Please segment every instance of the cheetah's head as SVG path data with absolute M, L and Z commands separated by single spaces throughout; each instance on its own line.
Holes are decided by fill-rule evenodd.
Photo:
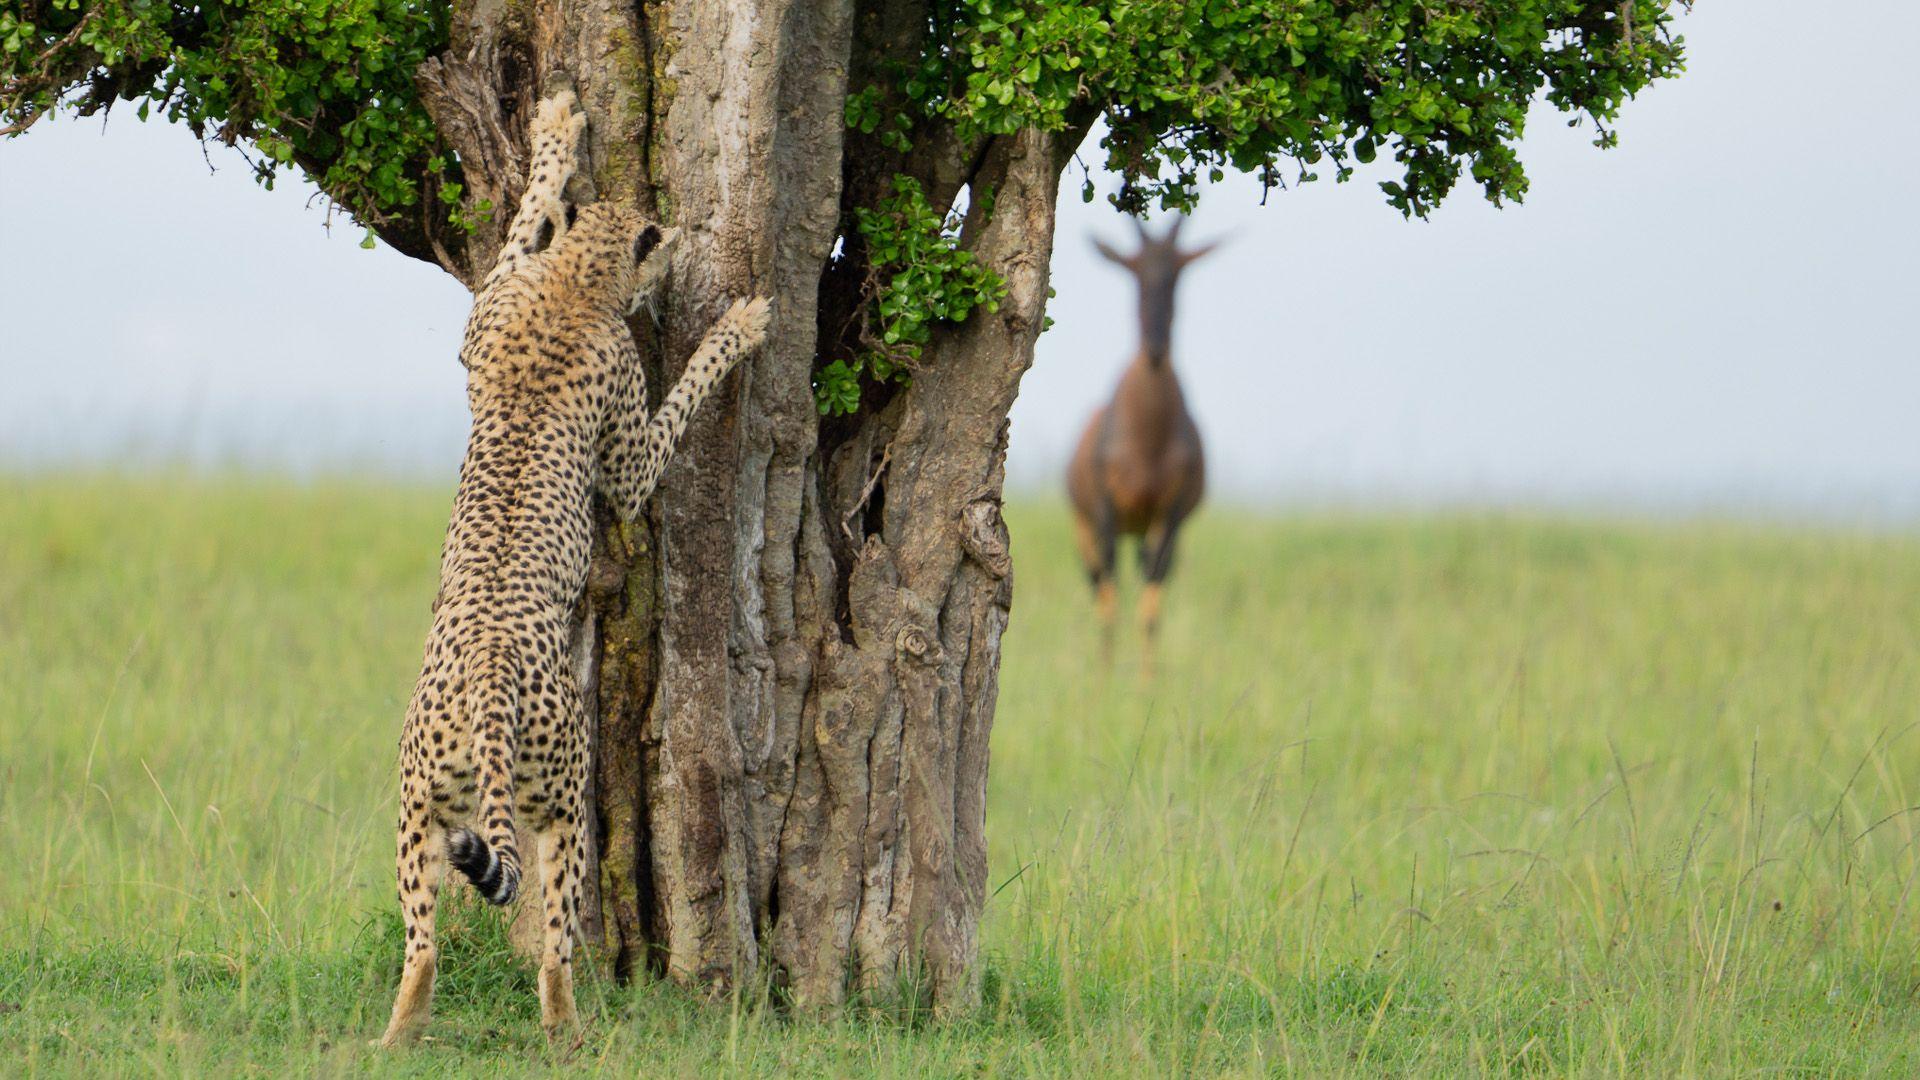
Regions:
M 577 236 L 590 251 L 589 260 L 607 267 L 611 272 L 613 297 L 629 315 L 650 302 L 665 280 L 679 235 L 679 229 L 664 229 L 636 210 L 601 203 L 581 208 L 567 239 Z

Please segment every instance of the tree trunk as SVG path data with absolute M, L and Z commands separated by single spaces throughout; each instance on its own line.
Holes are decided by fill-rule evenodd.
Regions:
M 470 205 L 512 206 L 524 179 L 524 124 L 533 100 L 560 85 L 575 86 L 590 119 L 580 197 L 629 200 L 684 230 L 660 322 L 636 321 L 658 393 L 731 298 L 758 293 L 775 297 L 771 341 L 697 415 L 642 525 L 606 523 L 581 612 L 579 671 L 597 706 L 596 768 L 604 934 L 622 977 L 644 967 L 708 993 L 767 974 L 803 1009 L 832 1008 L 857 991 L 883 1000 L 905 989 L 946 1013 L 978 999 L 978 927 L 987 889 L 983 802 L 1000 651 L 1011 600 L 1011 564 L 1000 506 L 1008 413 L 1043 320 L 1058 176 L 1079 135 L 1030 132 L 967 143 L 947 130 L 920 131 L 909 154 L 849 140 L 843 118 L 847 86 L 926 33 L 925 11 L 907 2 L 856 12 L 850 0 L 696 0 L 628 5 L 602 0 L 456 3 L 451 50 L 419 73 L 427 106 L 463 162 Z M 855 417 L 823 424 L 815 408 L 811 376 L 863 302 L 864 249 L 847 224 L 895 171 L 917 176 L 938 205 L 974 191 L 962 242 L 1010 286 L 998 312 L 939 329 L 908 386 L 872 393 Z M 465 282 L 477 281 L 499 243 L 486 226 L 438 257 Z

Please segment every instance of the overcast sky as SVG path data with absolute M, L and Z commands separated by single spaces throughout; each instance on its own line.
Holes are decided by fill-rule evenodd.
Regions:
M 1920 31 L 1920 7 L 1909 0 L 1862 0 L 1817 13 L 1799 0 L 1705 0 L 1682 22 L 1691 70 L 1627 108 L 1621 148 L 1602 153 L 1543 107 L 1523 151 L 1533 188 L 1527 204 L 1497 211 L 1463 188 L 1426 223 L 1401 221 L 1368 179 L 1278 193 L 1262 208 L 1254 184 L 1235 179 L 1211 189 L 1186 235 L 1228 242 L 1190 271 L 1180 297 L 1174 353 L 1208 444 L 1217 490 L 1236 499 L 1600 505 L 1920 521 L 1920 365 L 1913 339 L 1920 72 L 1909 52 Z M 305 470 L 385 469 L 451 482 L 466 430 L 457 344 L 467 296 L 445 273 L 386 250 L 363 252 L 350 222 L 325 232 L 321 204 L 290 178 L 268 194 L 229 151 L 202 152 L 185 130 L 136 122 L 129 109 L 102 128 L 98 121 L 49 121 L 0 148 L 0 467 L 163 458 Z M 1132 289 L 1120 272 L 1091 254 L 1090 234 L 1125 240 L 1131 228 L 1102 202 L 1082 206 L 1070 176 L 1054 260 L 1056 328 L 1044 336 L 1014 415 L 1013 482 L 1051 489 L 1085 415 L 1104 398 L 1133 348 Z

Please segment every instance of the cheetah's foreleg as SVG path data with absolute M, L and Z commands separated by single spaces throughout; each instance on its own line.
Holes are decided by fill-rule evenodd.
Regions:
M 612 460 L 604 462 L 614 508 L 626 522 L 636 520 L 671 457 L 691 415 L 735 365 L 764 341 L 771 315 L 769 299 L 738 300 L 714 324 L 655 414 L 649 420 L 640 401 L 618 419 L 620 434 Z
M 556 240 L 568 230 L 564 189 L 578 167 L 576 148 L 587 117 L 576 110 L 576 99 L 571 91 L 563 91 L 539 103 L 529 131 L 530 159 L 527 185 L 514 218 L 509 225 L 500 256 L 485 284 L 489 285 L 512 270 L 520 258 L 536 253 L 544 227 L 549 225 Z

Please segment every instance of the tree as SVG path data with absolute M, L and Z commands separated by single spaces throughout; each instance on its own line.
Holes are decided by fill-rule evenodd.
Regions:
M 767 970 L 802 1008 L 907 993 L 948 1011 L 976 1000 L 979 919 L 987 893 L 983 806 L 998 664 L 1013 591 L 1008 537 L 999 514 L 1007 414 L 1043 326 L 1056 198 L 1061 177 L 1097 121 L 1121 211 L 1191 207 L 1203 179 L 1242 169 L 1276 188 L 1329 173 L 1343 181 L 1386 149 L 1398 166 L 1380 188 L 1401 213 L 1424 217 L 1467 175 L 1496 203 L 1523 197 L 1527 181 L 1514 149 L 1537 99 L 1595 127 L 1604 147 L 1623 101 L 1683 65 L 1670 23 L 1687 0 L 1048 0 L 454 0 L 0 0 L 0 131 L 16 134 L 56 107 L 89 114 L 132 101 L 246 153 L 263 182 L 294 166 L 378 237 L 473 284 L 489 263 L 523 177 L 525 118 L 538 95 L 571 84 L 591 117 L 580 196 L 634 203 L 687 231 L 661 318 L 634 322 L 654 366 L 672 368 L 729 298 L 754 292 L 777 297 L 772 344 L 696 421 L 643 527 L 605 526 L 580 620 L 578 662 L 597 712 L 604 929 L 623 975 L 644 964 L 691 986 L 717 990 Z

